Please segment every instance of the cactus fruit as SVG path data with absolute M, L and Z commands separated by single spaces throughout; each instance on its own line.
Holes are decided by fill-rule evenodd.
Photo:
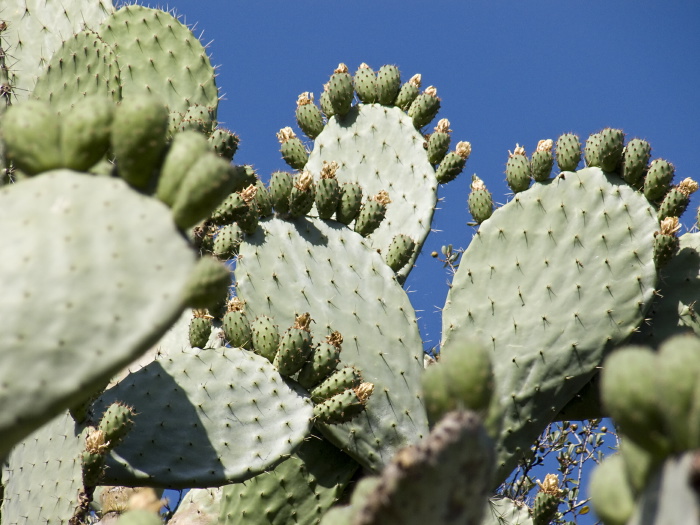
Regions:
M 670 163 L 662 159 L 656 159 L 651 162 L 648 168 L 644 182 L 644 194 L 649 201 L 653 202 L 661 200 L 670 188 L 675 171 L 675 167 Z
M 320 384 L 311 391 L 311 398 L 314 402 L 319 403 L 349 389 L 353 389 L 359 387 L 362 382 L 362 378 L 360 372 L 354 367 L 345 367 L 334 372 L 329 376 Z
M 273 173 L 272 173 L 269 184 L 269 191 L 272 204 L 275 210 L 279 213 L 284 214 L 289 211 L 289 198 L 293 185 L 293 176 L 289 173 L 278 171 Z
M 434 132 L 429 136 L 427 144 L 428 156 L 429 163 L 436 165 L 440 163 L 448 152 L 451 140 L 451 129 L 449 129 L 450 123 L 447 119 L 441 119 L 436 126 Z
M 471 190 L 468 199 L 468 207 L 470 212 L 476 223 L 480 224 L 489 218 L 493 212 L 493 199 L 491 194 L 487 189 L 482 179 L 481 179 L 474 174 L 472 177 Z
M 313 103 L 313 94 L 308 92 L 300 94 L 297 102 L 296 117 L 297 123 L 304 133 L 312 140 L 316 138 L 323 129 L 324 125 L 323 115 L 318 107 Z
M 455 151 L 447 154 L 440 164 L 436 172 L 436 178 L 439 184 L 444 184 L 450 182 L 456 178 L 462 171 L 471 153 L 471 145 L 469 142 L 461 141 L 457 144 Z
M 327 220 L 331 218 L 336 211 L 341 195 L 340 185 L 335 177 L 339 165 L 333 161 L 329 163 L 324 161 L 320 179 L 316 182 L 315 189 L 315 201 L 316 209 L 320 218 Z
M 277 353 L 274 359 L 273 363 L 281 375 L 289 377 L 295 374 L 301 369 L 313 350 L 311 334 L 309 328 L 310 324 L 312 320 L 309 314 L 305 313 L 296 316 L 294 324 L 281 336 Z
M 193 317 L 190 322 L 189 329 L 189 342 L 191 347 L 196 348 L 205 348 L 210 338 L 213 326 L 212 320 L 213 316 L 209 315 L 206 310 L 194 310 Z
M 300 217 L 307 214 L 313 208 L 315 197 L 315 186 L 313 176 L 307 171 L 303 171 L 295 177 L 292 189 L 289 198 L 289 212 L 292 217 Z
M 556 160 L 560 171 L 576 171 L 581 158 L 581 145 L 578 136 L 571 133 L 561 135 L 557 140 L 556 147 Z
M 95 164 L 106 154 L 110 144 L 110 139 L 115 108 L 111 100 L 103 96 L 97 95 L 92 95 L 79 100 L 73 107 L 67 110 L 61 119 L 61 144 L 62 166 L 79 171 L 86 171 Z
M 375 72 L 365 63 L 360 64 L 360 65 L 355 73 L 353 81 L 354 89 L 362 103 L 370 104 L 378 101 L 377 78 Z
M 523 192 L 529 188 L 531 179 L 531 167 L 526 155 L 524 147 L 520 146 L 517 143 L 514 152 L 509 152 L 509 156 L 506 167 L 506 180 L 509 186 L 514 193 Z
M 405 111 L 408 111 L 414 101 L 419 96 L 422 80 L 421 74 L 415 74 L 411 79 L 401 86 L 395 102 L 396 106 Z
M 599 133 L 600 151 L 595 155 L 599 160 L 598 166 L 606 172 L 612 172 L 616 171 L 622 159 L 624 144 L 624 133 L 620 129 L 606 128 Z M 597 164 L 589 164 L 594 166 Z
M 183 295 L 183 300 L 186 305 L 192 308 L 207 309 L 214 313 L 220 305 L 225 302 L 228 295 L 228 290 L 231 283 L 231 275 L 229 269 L 220 262 L 212 257 L 205 256 L 199 259 L 188 280 Z
M 345 389 L 341 392 L 334 395 L 314 406 L 314 417 L 319 421 L 328 425 L 334 425 L 351 421 L 363 411 L 374 389 L 373 383 L 364 382 L 352 388 Z
M 392 241 L 386 253 L 385 259 L 388 265 L 393 271 L 398 273 L 412 258 L 416 247 L 416 243 L 406 235 L 402 234 L 398 234 Z
M 633 139 L 629 141 L 624 150 L 621 174 L 623 178 L 626 182 L 634 187 L 638 187 L 642 184 L 648 168 L 648 164 L 651 156 L 651 146 L 647 141 L 640 139 Z
M 253 339 L 250 323 L 244 311 L 244 302 L 237 298 L 233 298 L 228 304 L 228 311 L 224 316 L 222 322 L 223 331 L 227 341 L 233 348 L 239 348 L 252 349 L 253 345 Z
M 284 160 L 294 169 L 300 170 L 303 169 L 307 162 L 308 158 L 308 153 L 302 142 L 296 135 L 291 128 L 285 127 L 276 134 L 281 146 L 280 151 Z
M 387 206 L 391 201 L 387 192 L 382 190 L 377 194 L 369 197 L 362 207 L 356 219 L 354 228 L 356 232 L 365 237 L 373 233 L 379 226 L 384 219 L 386 215 Z
M 257 204 L 258 186 L 251 184 L 246 188 L 239 192 L 240 197 L 244 204 L 241 213 L 237 214 L 235 221 L 244 233 L 251 234 L 255 232 L 261 212 Z M 265 208 L 270 203 L 266 202 L 265 193 L 259 200 Z M 266 189 L 262 185 L 262 191 L 266 192 Z
M 685 211 L 690 201 L 690 195 L 698 190 L 698 183 L 690 178 L 686 178 L 677 185 L 671 188 L 664 198 L 659 207 L 658 214 L 659 221 L 669 217 L 680 217 Z
M 354 93 L 353 86 L 353 81 L 345 64 L 340 63 L 327 83 L 324 87 L 328 94 L 328 98 L 334 115 L 341 117 L 345 116 L 351 108 Z M 327 111 L 326 114 L 330 117 Z
M 559 488 L 558 476 L 551 474 L 547 474 L 543 483 L 538 482 L 539 490 L 536 496 L 533 511 L 533 525 L 549 525 L 555 516 L 564 491 Z
M 440 108 L 441 102 L 437 95 L 437 90 L 434 86 L 430 86 L 414 99 L 407 111 L 408 116 L 412 119 L 414 126 L 418 129 L 422 128 L 430 123 L 437 114 Z
M 225 226 L 218 230 L 212 248 L 212 254 L 220 260 L 226 260 L 235 258 L 238 254 L 239 248 L 243 238 L 243 232 L 236 222 Z
M 336 220 L 347 225 L 354 221 L 358 215 L 362 206 L 362 189 L 359 184 L 350 182 L 340 186 L 340 195 L 336 211 Z
M 336 370 L 340 361 L 340 354 L 343 338 L 339 332 L 335 331 L 328 335 L 325 340 L 318 344 L 313 353 L 313 357 L 307 361 L 299 373 L 297 380 L 304 388 L 310 389 L 320 383 Z
M 205 137 L 195 131 L 186 131 L 175 135 L 169 146 L 166 156 L 162 164 L 156 191 L 156 196 L 167 205 L 172 207 L 176 199 L 179 189 L 186 177 L 188 172 L 208 149 Z
M 398 67 L 394 65 L 383 65 L 377 72 L 377 102 L 383 105 L 388 106 L 393 105 L 399 92 L 401 86 L 400 73 Z
M 677 217 L 669 217 L 662 220 L 659 231 L 655 232 L 654 241 L 654 260 L 656 267 L 660 269 L 667 265 L 677 252 L 679 247 L 679 240 L 676 233 L 681 228 Z
M 267 316 L 261 315 L 254 320 L 250 325 L 253 349 L 257 354 L 267 359 L 272 363 L 278 351 L 280 336 L 278 329 L 271 318 Z
M 240 140 L 238 136 L 225 128 L 217 127 L 211 134 L 208 139 L 210 149 L 219 156 L 231 161 L 237 151 Z
M 122 442 L 133 426 L 133 420 L 134 412 L 132 408 L 117 402 L 110 405 L 101 417 L 98 429 L 98 431 L 104 435 L 104 439 L 105 447 L 110 450 L 116 447 Z
M 530 161 L 532 172 L 532 177 L 535 182 L 544 182 L 550 178 L 554 160 L 552 152 L 553 141 L 550 139 L 539 141 L 536 149 L 533 153 Z

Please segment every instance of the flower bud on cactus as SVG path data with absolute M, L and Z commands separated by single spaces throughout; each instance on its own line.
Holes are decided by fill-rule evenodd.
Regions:
M 443 160 L 449 149 L 451 138 L 450 134 L 452 130 L 449 129 L 450 123 L 447 119 L 441 119 L 435 128 L 435 131 L 429 137 L 427 146 L 428 150 L 428 159 L 431 164 L 439 164 Z
M 401 109 L 407 111 L 420 93 L 422 79 L 420 74 L 416 74 L 407 82 L 401 87 L 394 104 Z
M 315 186 L 313 180 L 313 176 L 307 171 L 303 171 L 295 178 L 293 187 L 290 194 L 290 207 L 289 212 L 292 217 L 300 217 L 308 213 L 313 206 L 315 198 Z
M 278 351 L 280 337 L 278 329 L 271 318 L 266 316 L 259 316 L 252 322 L 250 326 L 252 337 L 253 350 L 259 355 L 273 362 Z
M 543 483 L 536 481 L 540 489 L 536 496 L 533 512 L 533 525 L 549 525 L 556 515 L 558 507 L 561 502 L 564 491 L 558 488 L 559 483 L 558 476 L 553 474 L 547 474 Z
M 443 184 L 450 182 L 456 178 L 462 171 L 471 153 L 471 144 L 468 142 L 462 141 L 457 144 L 455 151 L 447 154 L 440 164 L 436 172 L 436 176 L 438 183 Z
M 509 186 L 514 193 L 522 192 L 529 188 L 531 179 L 530 175 L 531 171 L 530 164 L 527 158 L 524 147 L 517 145 L 513 153 L 509 151 L 509 158 L 506 167 L 506 180 Z
M 190 346 L 193 348 L 206 348 L 212 329 L 212 321 L 213 317 L 205 310 L 200 310 L 198 309 L 193 311 L 193 316 L 190 322 Z
M 472 176 L 471 191 L 468 200 L 469 210 L 476 223 L 480 224 L 491 216 L 493 212 L 493 200 L 482 179 L 481 179 L 475 175 Z
M 338 332 L 334 331 L 322 342 L 315 348 L 312 359 L 306 362 L 300 371 L 297 380 L 304 388 L 310 389 L 320 383 L 335 371 L 340 361 L 341 346 L 343 341 L 342 335 Z
M 340 188 L 341 193 L 336 211 L 336 220 L 348 226 L 357 217 L 362 206 L 362 198 L 363 194 L 362 189 L 357 183 L 345 183 Z
M 376 73 L 366 63 L 362 63 L 356 72 L 354 78 L 354 87 L 360 101 L 368 104 L 377 102 L 378 97 Z
M 664 198 L 658 210 L 658 215 L 659 221 L 668 217 L 680 217 L 685 211 L 690 201 L 690 195 L 698 190 L 698 183 L 690 178 L 686 178 L 677 186 L 671 188 Z
M 227 341 L 232 347 L 239 348 L 252 349 L 252 332 L 250 324 L 244 311 L 245 303 L 235 296 L 228 304 L 227 308 L 228 310 L 224 316 L 222 322 L 223 331 Z
M 377 229 L 386 215 L 386 207 L 391 201 L 386 191 L 380 191 L 377 195 L 369 197 L 362 207 L 355 223 L 354 231 L 365 237 L 369 235 Z
M 578 136 L 569 132 L 568 134 L 564 134 L 559 137 L 556 144 L 556 159 L 560 171 L 576 171 L 581 158 L 581 145 Z
M 313 350 L 311 335 L 309 329 L 311 319 L 310 314 L 306 313 L 297 316 L 294 325 L 283 334 L 280 341 L 278 351 L 273 363 L 281 375 L 289 377 L 300 371 Z
M 298 138 L 290 127 L 286 127 L 277 132 L 277 138 L 281 145 L 280 151 L 284 160 L 294 169 L 302 170 L 306 163 L 309 155 L 301 140 Z
M 383 65 L 377 73 L 377 84 L 378 102 L 383 105 L 390 106 L 394 104 L 400 89 L 401 85 L 399 68 L 394 65 Z
M 407 112 L 408 116 L 412 118 L 414 126 L 418 129 L 422 128 L 430 123 L 437 114 L 440 108 L 441 102 L 437 95 L 437 90 L 434 86 L 430 86 L 421 94 L 419 94 L 411 104 Z
M 313 103 L 313 93 L 306 92 L 299 95 L 297 102 L 296 117 L 298 125 L 307 136 L 313 140 L 323 131 L 324 125 L 323 116 L 320 109 Z
M 316 182 L 315 193 L 315 202 L 319 217 L 325 220 L 330 219 L 336 211 L 341 193 L 339 184 L 335 176 L 339 165 L 334 161 L 331 162 L 323 161 L 323 167 L 321 171 L 321 178 Z
M 532 155 L 531 160 L 532 178 L 537 182 L 543 182 L 549 180 L 554 161 L 552 150 L 553 142 L 550 138 L 546 140 L 540 140 L 535 151 Z
M 654 242 L 654 259 L 657 269 L 663 268 L 673 257 L 677 253 L 679 246 L 679 240 L 675 233 L 681 228 L 677 217 L 667 217 L 661 221 L 661 230 L 655 233 Z

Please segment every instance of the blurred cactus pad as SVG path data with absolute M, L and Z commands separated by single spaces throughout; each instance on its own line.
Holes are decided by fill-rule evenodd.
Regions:
M 293 125 L 269 131 L 289 169 L 263 175 L 235 160 L 240 138 L 218 123 L 219 86 L 205 46 L 173 13 L 131 4 L 117 9 L 108 1 L 7 1 L 0 12 L 0 245 L 0 437 L 2 524 L 67 523 L 433 524 L 562 523 L 558 478 L 548 475 L 531 507 L 496 495 L 496 488 L 532 455 L 533 445 L 547 427 L 585 404 L 587 418 L 613 417 L 622 442 L 621 451 L 598 466 L 591 490 L 595 510 L 606 524 L 670 523 L 699 512 L 700 382 L 700 241 L 697 233 L 679 233 L 696 181 L 677 180 L 673 163 L 653 157 L 650 143 L 607 127 L 583 140 L 573 133 L 540 141 L 530 156 L 520 144 L 504 155 L 509 196 L 496 199 L 475 173 L 466 200 L 474 222 L 463 227 L 460 252 L 444 246 L 445 263 L 453 272 L 447 297 L 433 297 L 443 324 L 439 348 L 426 349 L 405 283 L 433 228 L 439 190 L 461 175 L 473 150 L 470 141 L 454 139 L 435 86 L 424 86 L 421 74 L 405 77 L 397 65 L 334 67 L 316 99 L 311 90 L 298 95 Z M 159 516 L 162 489 L 192 489 L 177 508 Z M 118 505 L 107 495 L 134 494 Z

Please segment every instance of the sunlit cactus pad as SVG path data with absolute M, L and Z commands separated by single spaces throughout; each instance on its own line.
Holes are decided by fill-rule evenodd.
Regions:
M 656 269 L 653 262 L 652 243 L 654 233 L 659 227 L 655 212 L 646 199 L 614 175 L 607 175 L 597 168 L 588 168 L 575 172 L 566 172 L 549 182 L 539 184 L 520 194 L 484 221 L 462 258 L 443 312 L 443 353 L 470 337 L 478 337 L 491 348 L 496 384 L 495 398 L 503 414 L 503 428 L 498 447 L 501 476 L 510 472 L 521 451 L 525 451 L 550 420 L 591 377 L 607 349 L 625 340 L 639 326 L 650 303 L 656 285 Z
M 81 430 L 67 412 L 58 416 L 46 425 L 30 435 L 14 448 L 2 470 L 2 483 L 4 490 L 1 512 L 3 525 L 33 525 L 41 523 L 53 524 L 66 523 L 73 515 L 82 486 L 82 471 L 80 455 L 85 445 Z
M 181 296 L 196 258 L 187 241 L 174 225 L 169 209 L 160 202 L 135 192 L 119 179 L 93 177 L 66 170 L 58 170 L 0 189 L 0 243 L 6 247 L 0 260 L 0 287 L 3 291 L 0 313 L 3 327 L 0 339 L 0 455 L 7 451 L 12 444 L 67 407 L 88 397 L 91 390 L 146 350 L 178 317 L 183 308 Z
M 226 483 L 246 480 L 271 467 L 292 452 L 309 433 L 312 423 L 312 404 L 284 381 L 269 361 L 251 352 L 234 348 L 204 349 L 191 349 L 156 360 L 107 391 L 96 402 L 94 409 L 97 418 L 115 400 L 134 407 L 135 413 L 133 430 L 108 458 L 105 485 L 146 485 L 178 488 L 219 486 Z
M 364 380 L 376 385 L 365 411 L 348 424 L 323 426 L 326 436 L 367 468 L 378 470 L 402 447 L 418 440 L 427 433 L 427 421 L 420 395 L 420 379 L 423 367 L 423 351 L 413 308 L 390 268 L 362 237 L 339 223 L 308 218 L 291 221 L 273 218 L 261 220 L 259 230 L 243 242 L 235 272 L 239 296 L 244 299 L 250 316 L 265 315 L 273 317 L 279 326 L 292 326 L 295 314 L 309 312 L 314 321 L 310 327 L 316 344 L 335 329 L 343 335 L 341 363 L 359 368 Z
M 163 11 L 136 5 L 128 5 L 120 9 L 102 23 L 97 30 L 103 40 L 112 46 L 118 57 L 123 97 L 127 98 L 132 94 L 153 94 L 160 98 L 171 111 L 185 112 L 191 105 L 198 104 L 211 108 L 215 115 L 218 99 L 214 70 L 203 46 L 190 30 L 171 15 Z
M 418 252 L 428 234 L 437 198 L 437 181 L 434 170 L 428 160 L 424 145 L 425 139 L 415 128 L 411 118 L 398 107 L 387 107 L 377 104 L 366 104 L 353 107 L 344 117 L 332 117 L 315 141 L 306 168 L 318 178 L 324 163 L 334 161 L 340 164 L 336 176 L 340 183 L 359 182 L 366 198 L 383 190 L 387 192 L 392 202 L 387 205 L 386 218 L 379 227 L 369 238 L 373 248 L 387 251 L 396 234 L 404 234 L 414 240 L 418 247 L 409 264 L 401 270 L 400 275 L 407 276 Z
M 28 97 L 32 92 L 38 77 L 42 74 L 55 51 L 60 48 L 63 41 L 85 28 L 94 29 L 114 10 L 111 0 L 3 0 L 0 18 L 7 22 L 8 29 L 3 35 L 3 49 L 12 59 L 11 63 L 22 67 L 10 68 L 10 82 L 13 87 L 13 94 L 20 99 Z

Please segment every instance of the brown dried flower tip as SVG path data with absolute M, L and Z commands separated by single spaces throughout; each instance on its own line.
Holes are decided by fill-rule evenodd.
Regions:
M 346 64 L 342 63 L 340 63 L 334 71 L 334 73 L 346 73 L 348 72 L 348 68 Z
M 521 155 L 526 156 L 526 152 L 524 147 L 516 143 L 516 146 L 514 151 L 512 153 L 509 149 L 509 157 L 513 157 L 517 155 Z
M 314 97 L 312 92 L 304 92 L 299 95 L 297 102 L 297 107 L 313 103 Z
M 103 454 L 107 452 L 110 443 L 106 439 L 105 433 L 101 430 L 93 428 L 93 430 L 89 431 L 86 437 L 86 443 L 85 450 L 91 454 Z
M 366 404 L 367 401 L 372 394 L 374 389 L 374 384 L 368 382 L 364 382 L 354 389 L 354 391 L 361 403 Z
M 371 69 L 369 65 L 363 62 L 363 63 L 360 64 L 359 68 Z
M 233 297 L 228 303 L 227 308 L 228 311 L 240 311 L 244 310 L 245 305 L 245 301 L 242 300 L 237 297 Z
M 247 187 L 239 192 L 239 194 L 246 204 L 250 204 L 251 200 L 252 202 L 255 197 L 257 192 L 257 187 L 251 184 Z
M 425 89 L 424 93 L 432 97 L 437 97 L 437 90 L 434 86 L 430 86 Z
M 332 345 L 338 348 L 340 347 L 343 341 L 343 338 L 340 332 L 336 331 L 334 331 L 329 335 L 327 337 L 327 342 Z
M 416 74 L 410 78 L 408 82 L 408 83 L 413 85 L 418 88 L 421 88 L 422 78 L 421 74 Z
M 537 151 L 551 152 L 553 146 L 553 142 L 552 139 L 547 139 L 545 140 L 540 140 L 538 143 L 536 150 Z
M 449 133 L 453 131 L 449 128 L 450 124 L 449 120 L 445 118 L 439 120 L 435 128 L 435 132 L 444 133 Z
M 685 195 L 689 196 L 693 193 L 698 190 L 698 183 L 691 178 L 687 178 L 680 182 L 678 186 L 678 190 Z
M 457 145 L 455 151 L 458 155 L 464 159 L 468 159 L 471 153 L 472 149 L 470 142 L 464 141 L 460 141 Z
M 298 190 L 302 191 L 306 191 L 310 187 L 313 182 L 313 177 L 310 172 L 304 170 L 300 175 L 294 185 Z
M 541 483 L 538 479 L 537 481 L 540 491 L 558 497 L 564 492 L 559 487 L 559 483 L 558 476 L 554 474 L 546 474 L 544 482 Z
M 382 190 L 374 196 L 369 198 L 381 204 L 387 205 L 387 204 L 391 203 L 391 200 L 388 194 L 385 190 Z
M 667 217 L 661 221 L 660 226 L 660 233 L 663 235 L 673 235 L 679 230 L 681 226 L 680 227 L 679 221 L 677 217 Z
M 321 172 L 321 179 L 330 179 L 335 178 L 336 173 L 339 167 L 338 163 L 334 161 L 328 162 L 324 160 L 323 165 Z
M 293 328 L 298 329 L 309 331 L 309 327 L 312 319 L 311 318 L 310 313 L 307 312 L 296 316 L 295 321 Z
M 486 187 L 482 179 L 475 175 L 474 174 L 472 178 L 471 189 L 473 191 L 477 191 L 486 190 Z
M 291 139 L 296 138 L 295 134 L 291 127 L 285 127 L 280 130 L 276 135 L 279 142 L 282 143 L 286 142 Z
M 212 318 L 215 318 L 211 315 L 210 315 L 207 309 L 195 309 L 194 308 L 193 313 L 194 318 L 214 319 Z

